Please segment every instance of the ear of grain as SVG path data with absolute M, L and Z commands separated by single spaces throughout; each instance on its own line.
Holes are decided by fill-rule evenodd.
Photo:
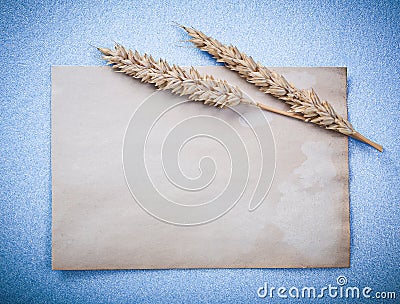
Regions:
M 321 100 L 313 90 L 300 90 L 286 80 L 283 76 L 253 60 L 253 58 L 238 50 L 235 46 L 229 45 L 225 45 L 216 40 L 193 28 L 190 28 L 180 25 L 191 37 L 190 41 L 198 48 L 211 54 L 218 62 L 222 62 L 230 69 L 237 72 L 249 82 L 254 84 L 263 92 L 272 95 L 290 105 L 290 112 L 296 113 L 293 117 L 316 124 L 327 129 L 333 130 L 361 141 L 370 145 L 381 152 L 384 150 L 382 146 L 368 139 L 356 131 L 349 121 L 338 114 L 328 101 Z M 261 107 L 264 105 L 257 104 Z
M 191 67 L 188 71 L 176 65 L 169 65 L 164 59 L 155 60 L 153 57 L 146 54 L 142 55 L 135 51 L 129 50 L 121 45 L 116 44 L 114 50 L 106 48 L 97 48 L 103 55 L 103 59 L 107 60 L 110 65 L 118 71 L 139 79 L 143 82 L 154 84 L 159 90 L 170 90 L 174 93 L 180 95 L 186 95 L 190 100 L 203 102 L 205 104 L 211 105 L 222 108 L 229 106 L 234 106 L 241 103 L 257 105 L 255 102 L 244 97 L 243 92 L 237 87 L 229 84 L 223 80 L 215 79 L 211 76 L 207 75 L 201 75 L 195 68 Z
M 336 112 L 328 101 L 322 101 L 313 90 L 299 90 L 287 81 L 283 76 L 253 60 L 253 58 L 240 51 L 234 46 L 231 45 L 227 46 L 197 30 L 193 28 L 181 26 L 192 38 L 190 40 L 196 47 L 211 54 L 219 62 L 223 62 L 230 69 L 237 72 L 249 82 L 254 84 L 263 92 L 272 95 L 290 105 L 290 111 L 303 116 L 305 121 L 311 122 L 325 128 L 337 131 L 346 135 L 351 135 L 357 133 L 351 123 Z

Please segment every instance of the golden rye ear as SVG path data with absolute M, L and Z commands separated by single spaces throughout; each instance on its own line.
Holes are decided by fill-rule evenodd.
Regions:
M 281 100 L 291 106 L 289 112 L 296 113 L 296 118 L 302 117 L 304 121 L 313 123 L 327 129 L 335 131 L 359 140 L 370 145 L 381 152 L 384 150 L 382 146 L 366 138 L 356 131 L 349 121 L 337 113 L 329 102 L 320 99 L 314 90 L 299 90 L 294 85 L 289 83 L 283 76 L 253 60 L 253 58 L 238 50 L 235 46 L 222 44 L 217 40 L 204 34 L 198 30 L 180 25 L 191 37 L 190 41 L 197 47 L 213 56 L 218 62 L 222 62 L 230 69 L 237 72 L 249 82 L 257 86 L 263 92 L 271 95 Z
M 257 105 L 254 101 L 246 98 L 243 93 L 238 87 L 228 84 L 225 80 L 215 79 L 209 75 L 202 75 L 193 67 L 187 70 L 175 65 L 170 65 L 163 59 L 156 60 L 150 55 L 145 54 L 141 56 L 137 51 L 127 50 L 123 45 L 115 44 L 115 50 L 111 50 L 106 48 L 97 48 L 104 55 L 103 57 L 112 67 L 118 71 L 139 79 L 144 82 L 154 84 L 159 90 L 170 90 L 174 93 L 180 95 L 187 95 L 188 99 L 195 101 L 201 101 L 206 104 L 222 108 L 236 105 L 240 103 L 252 104 Z

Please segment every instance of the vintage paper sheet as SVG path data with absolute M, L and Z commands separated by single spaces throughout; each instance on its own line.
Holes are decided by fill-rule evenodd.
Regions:
M 349 267 L 350 249 L 348 175 L 348 142 L 346 137 L 297 120 L 262 111 L 252 106 L 240 106 L 230 109 L 218 109 L 175 96 L 169 92 L 158 92 L 152 86 L 113 71 L 108 67 L 53 66 L 52 71 L 52 158 L 53 232 L 52 255 L 53 269 L 128 269 L 314 267 Z M 338 112 L 346 116 L 346 68 L 305 68 L 274 68 L 299 88 L 314 88 L 321 97 L 330 101 Z M 265 95 L 224 67 L 199 67 L 200 72 L 212 74 L 240 87 L 252 99 L 282 109 L 288 108 L 281 101 Z

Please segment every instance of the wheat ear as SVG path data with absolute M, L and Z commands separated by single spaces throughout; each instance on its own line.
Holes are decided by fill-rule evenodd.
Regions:
M 337 113 L 329 102 L 320 99 L 313 89 L 309 90 L 300 90 L 286 80 L 283 76 L 272 70 L 265 67 L 259 63 L 254 61 L 252 57 L 240 52 L 236 47 L 231 45 L 227 46 L 197 30 L 193 28 L 190 28 L 180 25 L 191 37 L 190 41 L 198 48 L 211 54 L 218 62 L 222 62 L 230 69 L 237 72 L 249 82 L 254 84 L 263 92 L 272 95 L 290 105 L 290 112 L 298 114 L 294 117 L 307 122 L 311 122 L 327 129 L 333 130 L 367 143 L 381 152 L 384 150 L 382 146 L 366 138 L 355 130 L 349 121 L 344 118 Z M 261 108 L 265 105 L 259 104 Z M 292 115 L 286 115 L 293 117 Z
M 116 44 L 114 50 L 106 48 L 97 48 L 103 55 L 103 59 L 107 60 L 112 67 L 118 71 L 139 79 L 143 82 L 154 84 L 159 90 L 170 90 L 174 93 L 180 95 L 187 95 L 190 100 L 203 102 L 205 104 L 212 105 L 220 108 L 234 106 L 240 103 L 248 104 L 257 106 L 258 103 L 245 97 L 242 91 L 236 86 L 231 85 L 224 80 L 215 79 L 212 75 L 201 75 L 196 69 L 192 67 L 187 71 L 176 65 L 170 65 L 163 59 L 156 60 L 151 56 L 146 54 L 142 55 L 135 51 L 129 50 L 119 44 Z M 263 109 L 269 111 L 286 116 L 287 112 L 265 106 Z M 297 117 L 293 113 L 291 117 Z

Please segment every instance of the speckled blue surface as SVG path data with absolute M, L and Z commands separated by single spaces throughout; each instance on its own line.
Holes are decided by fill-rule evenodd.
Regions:
M 1 48 L 0 179 L 0 241 L 0 303 L 54 302 L 87 303 L 126 303 L 130 302 L 153 303 L 208 302 L 221 303 L 272 302 L 279 299 L 258 299 L 256 291 L 265 281 L 275 286 L 323 286 L 335 282 L 337 275 L 345 275 L 351 285 L 372 287 L 376 291 L 395 291 L 400 302 L 400 224 L 400 138 L 399 114 L 400 110 L 399 84 L 400 80 L 400 1 L 290 1 L 286 2 L 216 1 L 206 4 L 201 1 L 182 0 L 163 4 L 159 1 L 4 1 L 0 3 L 1 28 Z M 103 65 L 98 52 L 89 45 L 112 46 L 112 40 L 182 65 L 215 65 L 214 60 L 194 48 L 179 47 L 179 41 L 187 38 L 183 31 L 172 25 L 172 21 L 193 26 L 222 41 L 232 43 L 268 66 L 347 66 L 349 79 L 348 107 L 350 120 L 359 132 L 382 144 L 385 149 L 383 154 L 361 143 L 350 139 L 351 246 L 351 269 L 185 270 L 137 271 L 51 271 L 51 198 L 50 137 L 51 65 Z M 342 302 L 325 298 L 314 302 Z

